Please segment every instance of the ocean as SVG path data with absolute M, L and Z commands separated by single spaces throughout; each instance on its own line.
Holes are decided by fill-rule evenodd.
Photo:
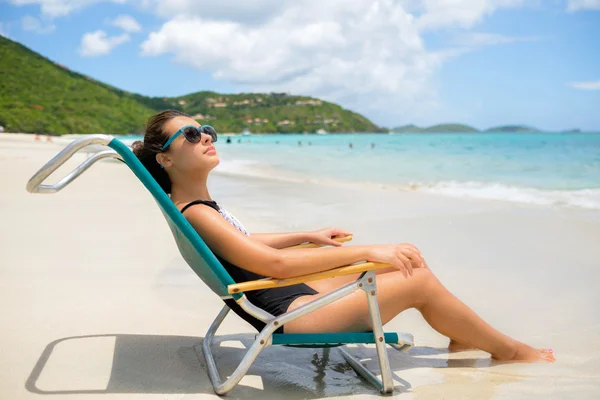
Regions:
M 217 171 L 233 174 L 297 181 L 307 181 L 331 184 L 425 192 L 448 196 L 481 198 L 549 206 L 600 209 L 600 133 L 449 134 L 346 134 L 308 135 L 301 134 L 233 136 L 228 144 L 225 137 L 220 137 L 216 145 L 221 161 Z

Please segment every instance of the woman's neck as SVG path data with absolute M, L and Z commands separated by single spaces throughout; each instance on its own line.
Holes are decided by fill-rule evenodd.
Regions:
M 171 190 L 171 198 L 175 204 L 188 203 L 195 200 L 213 200 L 211 198 L 205 181 L 203 182 L 197 182 L 189 183 L 185 185 L 181 185 L 173 184 Z

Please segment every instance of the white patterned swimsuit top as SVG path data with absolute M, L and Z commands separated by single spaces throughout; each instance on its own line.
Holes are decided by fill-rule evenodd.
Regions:
M 219 212 L 223 217 L 226 220 L 237 229 L 241 232 L 248 236 L 250 236 L 250 234 L 245 228 L 239 220 L 225 209 L 224 207 L 219 204 L 218 203 Z

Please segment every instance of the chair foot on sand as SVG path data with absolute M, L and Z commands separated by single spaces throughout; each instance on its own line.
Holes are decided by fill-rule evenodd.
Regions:
M 382 347 L 377 346 L 377 351 L 380 367 L 383 363 L 382 379 L 379 378 L 343 347 L 345 344 L 364 343 L 376 343 L 374 332 L 358 332 L 299 334 L 273 334 L 272 331 L 275 326 L 267 326 L 256 336 L 255 340 L 236 369 L 226 380 L 222 382 L 212 351 L 212 345 L 215 334 L 220 325 L 230 310 L 228 306 L 224 306 L 219 314 L 208 330 L 202 345 L 202 351 L 208 370 L 208 374 L 216 394 L 224 395 L 235 387 L 246 373 L 263 348 L 272 345 L 283 345 L 293 347 L 309 347 L 313 348 L 330 347 L 337 347 L 345 360 L 356 373 L 379 390 L 383 394 L 393 393 L 394 387 L 385 346 L 387 343 L 393 348 L 404 352 L 409 350 L 414 345 L 412 333 L 385 333 Z

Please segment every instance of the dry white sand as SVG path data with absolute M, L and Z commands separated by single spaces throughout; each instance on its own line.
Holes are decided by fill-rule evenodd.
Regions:
M 0 399 L 49 398 L 151 398 L 170 399 L 214 397 L 200 354 L 202 337 L 223 304 L 181 260 L 167 225 L 149 193 L 120 162 L 102 161 L 57 195 L 36 195 L 25 192 L 26 181 L 61 148 L 61 140 L 34 142 L 32 136 L 0 135 Z M 433 331 L 413 309 L 403 313 L 386 326 L 387 331 L 409 331 L 415 335 L 416 347 L 405 355 L 389 349 L 398 398 L 495 399 L 600 398 L 600 212 L 574 209 L 543 208 L 480 200 L 467 200 L 392 191 L 367 191 L 227 176 L 214 173 L 209 183 L 212 197 L 221 202 L 253 232 L 319 229 L 331 224 L 355 232 L 354 244 L 408 242 L 418 245 L 443 283 L 492 325 L 507 334 L 534 346 L 554 348 L 557 363 L 493 365 L 485 352 L 446 353 L 447 339 Z M 272 347 L 263 352 L 239 386 L 227 398 L 379 398 L 375 390 L 356 376 L 337 351 Z M 231 372 L 256 332 L 236 315 L 230 315 L 218 333 L 222 340 L 217 360 L 225 372 Z M 374 347 L 363 346 L 350 350 L 361 355 L 372 369 L 377 370 Z

